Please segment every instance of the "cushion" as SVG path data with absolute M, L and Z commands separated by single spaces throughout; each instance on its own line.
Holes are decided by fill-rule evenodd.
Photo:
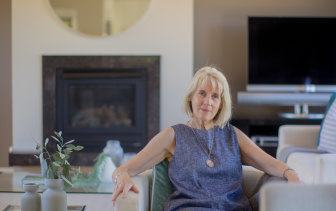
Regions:
M 319 135 L 318 145 L 318 149 L 320 150 L 324 150 L 331 153 L 336 153 L 336 99 L 336 93 L 334 93 L 331 97 L 327 106 L 325 116 L 321 124 L 321 127 Z
M 167 201 L 168 197 L 173 191 L 173 186 L 169 178 L 168 173 L 168 165 L 169 163 L 167 159 L 166 159 L 161 162 L 152 168 L 152 180 L 153 180 L 150 194 L 151 206 L 150 204 L 151 210 L 152 211 L 162 211 L 164 203 Z

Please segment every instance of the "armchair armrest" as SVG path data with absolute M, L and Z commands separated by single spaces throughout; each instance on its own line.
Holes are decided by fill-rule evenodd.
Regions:
M 320 127 L 319 125 L 284 125 L 279 127 L 279 140 L 277 152 L 277 158 L 278 156 L 280 151 L 285 147 L 289 145 L 294 146 L 300 147 L 311 148 L 316 149 Z
M 309 184 L 287 183 L 269 183 L 261 188 L 260 201 L 260 211 L 274 211 L 293 210 L 316 211 L 316 210 L 331 211 L 335 210 L 336 205 L 336 201 L 334 196 L 336 195 L 336 184 Z
M 243 166 L 243 179 L 242 184 L 243 190 L 246 196 L 249 198 L 258 191 L 260 182 L 261 179 L 264 174 L 265 173 L 251 166 Z
M 317 156 L 316 160 L 316 164 L 315 179 L 315 183 L 336 183 L 336 167 L 335 169 L 336 163 L 336 154 L 321 154 Z
M 123 211 L 127 210 L 132 211 L 145 211 L 149 210 L 149 184 L 151 184 L 152 180 L 152 175 L 151 177 L 152 170 L 148 170 L 136 176 L 132 177 L 136 187 L 138 188 L 139 192 L 138 194 L 135 193 L 131 191 L 128 193 L 126 198 L 119 197 L 116 201 L 115 207 L 115 211 Z

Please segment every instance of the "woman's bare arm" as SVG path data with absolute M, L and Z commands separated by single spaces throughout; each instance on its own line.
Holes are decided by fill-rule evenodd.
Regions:
M 254 167 L 271 175 L 285 178 L 291 182 L 298 182 L 299 180 L 298 176 L 295 171 L 291 169 L 288 165 L 278 160 L 266 153 L 261 149 L 246 136 L 242 131 L 235 127 L 234 127 L 237 137 L 241 153 L 242 161 L 249 165 Z

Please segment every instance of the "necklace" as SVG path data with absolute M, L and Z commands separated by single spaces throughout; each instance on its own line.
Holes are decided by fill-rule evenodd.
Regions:
M 207 156 L 206 165 L 209 167 L 214 167 L 214 162 L 210 159 L 214 143 L 214 137 L 215 133 L 214 128 L 213 126 L 212 133 L 212 141 L 211 145 L 210 150 L 208 153 L 205 147 L 204 147 L 196 133 L 190 123 L 190 126 L 192 130 L 193 133 L 202 149 Z

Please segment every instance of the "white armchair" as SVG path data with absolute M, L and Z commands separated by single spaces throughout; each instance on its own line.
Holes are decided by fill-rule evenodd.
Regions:
M 146 211 L 151 210 L 150 207 L 149 185 L 152 181 L 152 177 L 151 170 L 148 170 L 143 173 L 136 176 L 132 178 L 136 186 L 140 190 L 139 194 L 135 194 L 134 192 L 129 192 L 126 198 L 119 197 L 116 202 L 115 211 Z M 246 196 L 252 200 L 252 207 L 257 207 L 252 210 L 258 210 L 258 199 L 259 195 L 258 192 L 262 184 L 265 183 L 268 178 L 264 173 L 252 167 L 248 166 L 243 166 L 243 189 Z
M 317 149 L 317 143 L 320 129 L 320 125 L 284 125 L 279 128 L 279 143 L 277 151 L 277 158 L 284 161 L 291 167 L 295 169 L 299 175 L 302 181 L 306 183 L 336 183 L 336 154 L 327 153 L 319 152 Z M 284 154 L 289 156 L 284 156 Z
M 323 211 L 334 211 L 336 206 L 336 202 L 335 198 L 336 192 L 336 184 L 315 184 L 281 183 L 269 183 L 261 188 L 260 199 L 260 211 L 314 211 L 318 210 Z

